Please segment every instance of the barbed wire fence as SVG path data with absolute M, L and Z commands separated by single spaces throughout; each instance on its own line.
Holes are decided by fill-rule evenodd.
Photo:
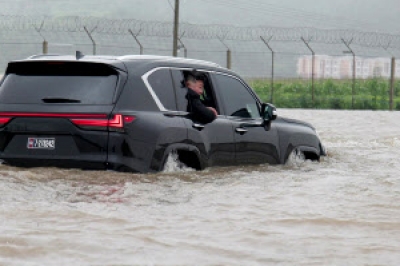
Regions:
M 396 67 L 396 59 L 400 53 L 400 36 L 381 33 L 346 30 L 308 28 L 242 27 L 223 25 L 200 25 L 181 23 L 179 27 L 179 56 L 212 61 L 237 72 L 249 80 L 252 85 L 259 88 L 265 99 L 284 106 L 299 107 L 327 107 L 322 104 L 328 100 L 332 103 L 329 108 L 400 109 L 400 86 L 396 80 L 400 75 L 400 67 Z M 143 21 L 132 19 L 109 19 L 94 17 L 61 17 L 0 15 L 0 65 L 3 71 L 9 61 L 25 58 L 34 54 L 48 53 L 53 54 L 75 54 L 76 49 L 86 54 L 120 55 L 135 54 L 172 55 L 172 23 L 166 22 Z M 350 90 L 350 98 L 339 95 Z M 338 89 L 340 82 L 345 91 Z M 331 80 L 336 80 L 333 86 Z

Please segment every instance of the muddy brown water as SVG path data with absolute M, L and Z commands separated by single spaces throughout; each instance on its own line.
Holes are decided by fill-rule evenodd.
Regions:
M 159 174 L 135 174 L 97 171 L 64 170 L 53 168 L 17 168 L 0 165 L 0 265 L 400 265 L 400 129 L 398 112 L 311 110 L 281 109 L 279 115 L 308 121 L 317 128 L 329 154 L 318 163 L 301 161 L 294 158 L 285 166 L 260 165 L 243 167 L 213 168 L 198 172 L 187 169 L 178 169 L 172 161 L 167 171 Z

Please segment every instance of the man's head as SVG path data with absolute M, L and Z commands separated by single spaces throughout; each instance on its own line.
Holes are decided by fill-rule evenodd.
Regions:
M 204 75 L 198 72 L 194 71 L 192 71 L 186 78 L 186 85 L 187 87 L 195 92 L 200 95 L 203 94 L 204 90 Z

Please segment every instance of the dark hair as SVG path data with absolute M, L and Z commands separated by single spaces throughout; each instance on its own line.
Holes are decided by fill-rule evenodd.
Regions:
M 204 74 L 200 72 L 197 72 L 197 70 L 194 76 L 196 80 L 200 80 L 204 82 L 205 80 L 205 74 Z
M 184 78 L 185 79 L 181 81 L 181 84 L 182 88 L 186 87 L 186 82 L 190 80 L 193 81 L 200 80 L 204 82 L 206 82 L 206 78 L 205 74 L 202 73 L 196 70 L 192 70 L 190 71 L 185 71 L 183 72 Z
M 196 77 L 190 74 L 191 75 L 187 75 L 185 78 L 186 83 L 188 81 L 196 82 L 195 81 L 197 80 Z

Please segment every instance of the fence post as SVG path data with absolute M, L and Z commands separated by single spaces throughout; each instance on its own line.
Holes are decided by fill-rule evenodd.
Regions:
M 48 52 L 48 42 L 47 42 L 45 37 L 42 35 L 41 31 L 44 25 L 44 22 L 46 21 L 43 20 L 40 27 L 38 29 L 35 25 L 34 27 L 35 29 L 38 33 L 43 39 L 42 48 L 42 52 L 43 54 L 47 54 Z
M 309 44 L 311 40 L 310 39 L 307 43 L 303 37 L 301 37 L 302 40 L 308 48 L 312 53 L 312 104 L 313 108 L 315 108 L 314 97 L 315 87 L 314 83 L 315 75 L 315 53 L 314 51 Z
M 274 61 L 275 53 L 269 44 L 272 38 L 272 36 L 270 37 L 268 41 L 266 41 L 261 35 L 260 37 L 263 42 L 264 42 L 271 52 L 272 56 L 272 60 L 271 75 L 271 87 L 270 102 L 273 103 L 274 85 Z
M 48 54 L 48 43 L 45 39 L 43 42 L 42 49 L 43 47 L 42 51 L 43 49 L 43 54 Z
M 227 68 L 230 69 L 232 68 L 232 62 L 231 51 L 229 48 L 227 51 Z
M 222 39 L 219 39 L 222 44 L 227 48 L 227 54 L 226 52 L 227 57 L 227 61 L 226 61 L 227 63 L 226 64 L 228 69 L 231 69 L 232 65 L 231 51 L 229 47 L 224 43 Z
M 97 27 L 97 25 L 90 33 L 87 29 L 85 25 L 84 28 L 84 29 L 88 35 L 92 42 L 93 46 L 93 55 L 96 55 L 96 43 L 93 38 L 91 34 Z
M 139 45 L 140 49 L 140 55 L 144 54 L 143 53 L 143 47 L 141 43 L 139 42 L 138 38 L 137 38 L 139 34 L 141 31 L 140 29 L 139 32 L 136 34 L 135 34 L 130 30 L 132 29 L 128 29 L 128 30 L 135 40 L 138 45 Z
M 185 32 L 183 32 L 179 38 L 178 36 L 178 40 L 180 44 L 178 47 L 178 51 L 180 48 L 184 48 L 184 58 L 187 58 L 187 49 L 183 42 L 182 42 L 181 38 L 184 36 Z
M 178 38 L 178 40 L 180 44 L 178 47 L 178 51 L 180 47 L 181 49 L 181 47 L 184 48 L 184 58 L 187 58 L 187 49 L 183 42 L 182 43 L 181 38 Z
M 342 41 L 348 49 L 348 51 L 344 51 L 343 53 L 351 53 L 353 57 L 352 76 L 352 109 L 354 109 L 354 96 L 355 92 L 356 74 L 356 56 L 354 52 L 351 48 L 350 45 L 353 39 L 352 39 L 348 42 L 346 42 L 342 37 Z
M 391 79 L 390 83 L 389 100 L 389 105 L 390 111 L 393 111 L 393 105 L 394 89 L 396 68 L 396 61 L 395 57 L 392 57 L 391 60 Z

